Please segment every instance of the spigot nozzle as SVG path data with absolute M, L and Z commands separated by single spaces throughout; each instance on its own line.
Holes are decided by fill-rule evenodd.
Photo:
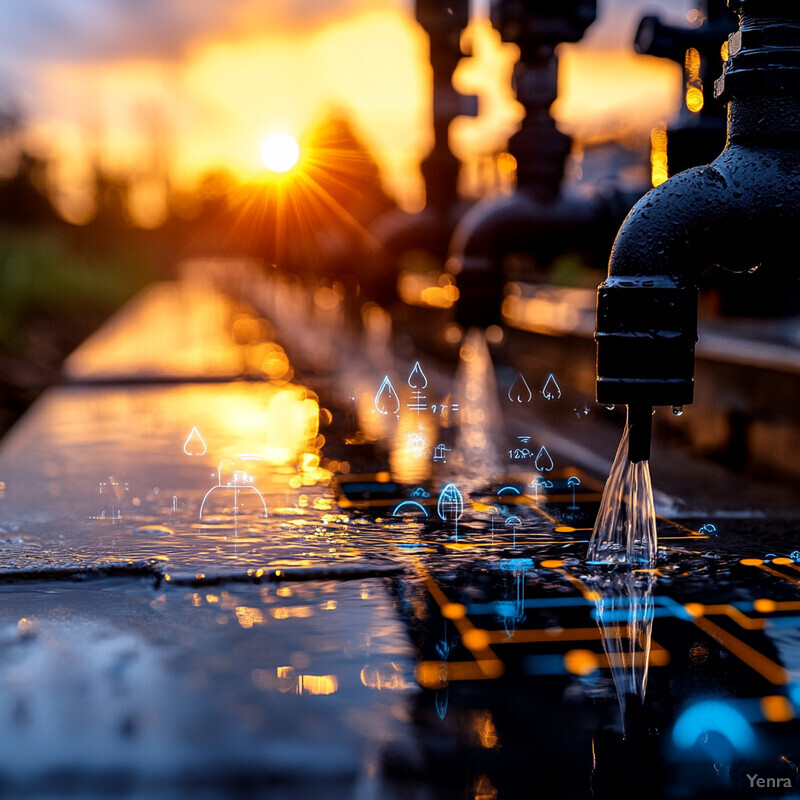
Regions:
M 649 460 L 651 445 L 652 421 L 652 406 L 643 404 L 630 404 L 627 409 L 628 441 L 628 447 L 629 461 L 633 463 Z

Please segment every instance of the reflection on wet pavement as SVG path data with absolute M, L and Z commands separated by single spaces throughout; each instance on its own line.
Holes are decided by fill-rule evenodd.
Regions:
M 457 382 L 431 364 L 376 362 L 388 357 L 385 330 L 358 374 L 360 346 L 342 333 L 337 362 L 302 386 L 289 342 L 299 318 L 286 313 L 277 332 L 254 312 L 202 284 L 158 286 L 74 355 L 71 374 L 76 381 L 46 393 L 0 446 L 0 546 L 3 601 L 0 717 L 8 721 L 0 775 L 13 789 L 45 797 L 67 784 L 89 797 L 124 783 L 134 798 L 192 790 L 193 796 L 224 797 L 232 786 L 283 785 L 270 797 L 603 797 L 617 794 L 622 765 L 677 798 L 688 785 L 701 791 L 737 792 L 745 770 L 779 771 L 791 762 L 800 658 L 793 632 L 800 624 L 800 553 L 782 535 L 752 537 L 753 520 L 726 519 L 724 537 L 705 519 L 659 520 L 658 566 L 623 579 L 583 563 L 602 488 L 596 475 L 570 462 L 533 412 L 520 435 L 518 409 L 502 409 L 510 434 L 464 369 Z M 500 391 L 512 405 L 569 404 L 546 375 L 529 384 L 550 389 L 508 396 L 514 373 Z M 190 335 L 199 318 L 174 331 L 188 292 L 209 320 L 199 340 Z M 387 373 L 391 373 L 398 415 L 376 399 Z M 713 696 L 722 722 L 697 721 Z M 496 434 L 480 438 L 476 420 L 490 413 Z M 501 458 L 503 472 L 489 476 L 474 466 Z M 740 718 L 738 739 L 722 723 Z M 150 332 L 133 346 L 144 319 Z M 215 381 L 192 382 L 198 370 Z
M 211 592 L 154 590 L 137 582 L 115 579 L 80 585 L 5 587 L 2 592 L 0 683 L 7 688 L 0 699 L 0 721 L 13 735 L 4 737 L 0 766 L 8 796 L 69 791 L 73 796 L 116 795 L 128 792 L 141 797 L 174 797 L 183 790 L 199 797 L 224 795 L 226 786 L 285 786 L 270 797 L 311 796 L 324 784 L 326 797 L 350 798 L 354 787 L 365 784 L 371 796 L 381 796 L 380 775 L 368 772 L 383 747 L 410 751 L 412 745 L 401 724 L 409 694 L 414 694 L 413 661 L 405 633 L 387 603 L 380 581 L 304 583 L 290 587 L 243 586 Z

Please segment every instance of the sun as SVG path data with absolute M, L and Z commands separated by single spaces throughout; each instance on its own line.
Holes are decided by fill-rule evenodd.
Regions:
M 267 168 L 274 172 L 282 173 L 291 169 L 299 161 L 300 151 L 298 143 L 294 137 L 285 132 L 276 132 L 266 137 L 262 143 L 260 152 L 262 161 Z

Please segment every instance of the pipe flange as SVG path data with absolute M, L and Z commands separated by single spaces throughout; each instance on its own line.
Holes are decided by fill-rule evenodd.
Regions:
M 756 70 L 751 69 L 732 71 L 725 71 L 715 83 L 715 97 L 727 101 L 735 97 L 759 96 L 770 95 L 779 96 L 788 94 L 795 95 L 800 95 L 800 69 L 796 67 L 777 64 L 773 62 L 766 67 Z
M 743 20 L 741 29 L 728 38 L 728 59 L 723 66 L 723 75 L 715 82 L 715 97 L 724 99 L 760 94 L 774 95 L 788 93 L 796 94 L 800 88 L 800 20 L 796 23 L 791 18 L 782 20 L 770 19 L 769 23 L 751 26 Z M 800 10 L 798 3 L 795 7 L 795 13 Z

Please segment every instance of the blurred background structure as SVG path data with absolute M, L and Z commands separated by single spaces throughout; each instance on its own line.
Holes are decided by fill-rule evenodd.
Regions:
M 490 25 L 488 2 L 462 3 L 437 18 L 439 5 L 392 0 L 287 4 L 281 8 L 243 0 L 205 3 L 202 11 L 179 0 L 165 4 L 81 3 L 64 6 L 54 1 L 0 11 L 0 197 L 2 304 L 0 339 L 5 427 L 56 374 L 60 360 L 116 306 L 155 275 L 167 275 L 184 255 L 247 254 L 292 273 L 342 282 L 355 297 L 394 297 L 397 289 L 385 269 L 401 271 L 400 293 L 414 298 L 436 277 L 427 295 L 445 306 L 454 292 L 442 269 L 450 232 L 465 206 L 480 198 L 513 191 L 516 165 L 506 146 L 524 114 L 512 91 L 511 76 L 519 50 Z M 681 67 L 667 60 L 634 54 L 631 44 L 644 5 L 662 15 L 650 48 L 679 61 L 682 42 L 663 45 L 664 31 L 704 28 L 706 11 L 687 3 L 608 0 L 581 42 L 559 46 L 558 98 L 551 109 L 558 127 L 572 138 L 566 174 L 595 181 L 625 173 L 639 186 L 647 185 L 649 143 L 681 107 Z M 419 213 L 422 208 L 441 239 L 426 258 L 422 247 L 375 269 L 376 236 L 384 236 L 371 223 Z M 302 167 L 284 180 L 266 168 L 259 154 L 264 138 L 283 129 L 302 142 Z M 566 255 L 558 271 L 591 286 L 595 276 L 578 278 Z M 702 73 L 686 78 L 707 88 L 705 60 Z M 459 104 L 458 95 L 477 97 L 477 108 Z

